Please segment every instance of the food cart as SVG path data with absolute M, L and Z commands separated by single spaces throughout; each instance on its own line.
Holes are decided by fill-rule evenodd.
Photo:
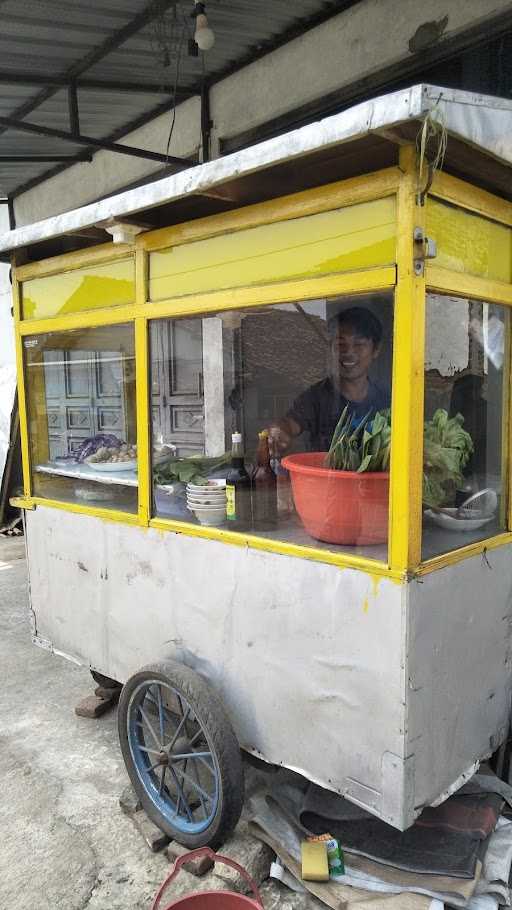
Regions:
M 256 146 L 12 232 L 0 237 L 0 249 L 12 257 L 24 490 L 16 503 L 24 509 L 34 643 L 124 684 L 119 711 L 120 740 L 127 769 L 147 811 L 162 829 L 189 846 L 217 842 L 237 820 L 243 795 L 239 747 L 266 762 L 289 767 L 404 831 L 423 809 L 446 796 L 506 739 L 510 714 L 512 609 L 510 459 L 510 310 L 512 299 L 512 102 L 424 85 L 379 98 Z M 233 432 L 241 432 L 249 464 L 261 430 L 288 413 L 300 394 L 325 380 L 330 350 L 329 324 L 348 308 L 365 308 L 381 325 L 371 376 L 391 393 L 390 465 L 375 501 L 368 475 L 358 472 L 351 534 L 336 541 L 297 507 L 298 492 L 278 462 L 278 517 L 273 530 L 240 529 L 187 508 L 186 484 L 224 477 Z M 293 441 L 291 459 L 308 449 L 305 432 Z M 331 522 L 329 494 L 312 494 Z

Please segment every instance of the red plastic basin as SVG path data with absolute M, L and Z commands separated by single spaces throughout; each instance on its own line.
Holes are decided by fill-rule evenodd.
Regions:
M 325 542 L 349 545 L 372 545 L 387 542 L 388 531 L 389 472 L 362 473 L 333 470 L 325 467 L 326 452 L 312 452 L 289 455 L 282 459 L 282 465 L 290 472 L 293 496 L 298 514 L 307 532 L 314 538 Z
M 262 910 L 262 905 L 247 896 L 236 893 L 224 891 L 205 891 L 201 893 L 195 893 L 182 897 L 176 899 L 167 906 L 166 910 L 201 910 Z
M 170 874 L 166 878 L 159 890 L 152 905 L 152 910 L 159 910 L 163 895 L 166 890 L 176 877 L 183 865 L 201 857 L 209 857 L 213 863 L 220 863 L 235 869 L 246 882 L 252 890 L 254 897 L 249 897 L 236 892 L 209 890 L 193 893 L 173 899 L 164 910 L 263 910 L 263 906 L 257 885 L 245 869 L 230 858 L 214 853 L 210 847 L 205 846 L 181 855 L 176 860 Z

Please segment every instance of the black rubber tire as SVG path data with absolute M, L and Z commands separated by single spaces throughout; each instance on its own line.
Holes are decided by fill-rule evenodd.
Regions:
M 106 689 L 112 688 L 113 689 L 122 687 L 122 684 L 115 680 L 96 671 L 92 669 L 90 671 L 92 677 L 97 684 L 97 685 Z
M 244 794 L 244 778 L 240 747 L 222 702 L 203 679 L 193 670 L 174 661 L 166 661 L 144 667 L 130 678 L 123 687 L 118 708 L 118 728 L 121 751 L 132 784 L 148 817 L 170 838 L 190 848 L 209 846 L 215 849 L 221 845 L 237 824 L 242 810 Z M 141 781 L 133 762 L 128 737 L 128 713 L 132 694 L 141 682 L 151 679 L 169 684 L 183 695 L 207 732 L 219 771 L 219 797 L 216 813 L 207 829 L 199 834 L 187 834 L 174 827 L 153 802 Z

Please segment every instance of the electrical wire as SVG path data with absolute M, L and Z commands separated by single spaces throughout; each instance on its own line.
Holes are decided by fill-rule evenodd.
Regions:
M 188 41 L 195 41 L 194 34 L 189 21 L 189 17 L 186 16 L 181 7 L 180 9 L 183 19 L 184 27 L 188 34 Z M 205 56 L 204 52 L 199 50 L 199 56 L 201 64 L 201 84 L 204 85 L 206 75 L 205 60 Z M 203 142 L 202 125 L 200 121 L 200 124 L 198 146 L 201 147 Z
M 178 3 L 175 7 L 181 15 L 182 21 L 182 26 L 178 44 L 172 98 L 172 106 L 171 121 L 166 148 L 166 159 L 168 159 L 172 137 L 174 130 L 176 119 L 176 103 L 177 91 L 179 83 L 183 45 L 186 37 L 190 40 L 194 40 L 192 31 L 188 19 L 181 6 Z M 199 51 L 200 56 L 202 80 L 203 85 L 206 75 L 204 52 Z M 202 130 L 200 136 L 200 145 L 202 141 Z
M 185 28 L 182 27 L 179 39 L 176 59 L 174 81 L 172 99 L 172 110 L 171 121 L 166 148 L 166 164 L 168 160 L 170 147 L 176 120 L 176 102 L 178 85 L 180 73 L 181 58 L 183 43 L 185 36 Z

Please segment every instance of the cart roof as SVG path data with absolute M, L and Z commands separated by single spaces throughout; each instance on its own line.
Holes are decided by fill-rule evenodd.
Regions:
M 39 259 L 65 251 L 109 240 L 101 224 L 113 221 L 132 221 L 149 229 L 206 216 L 396 164 L 399 146 L 415 140 L 425 116 L 431 111 L 447 127 L 448 143 L 443 169 L 507 199 L 512 199 L 512 101 L 505 99 L 421 84 L 359 104 L 340 113 L 223 157 L 0 235 L 0 258 L 6 259 L 10 251 L 26 248 L 30 259 Z

